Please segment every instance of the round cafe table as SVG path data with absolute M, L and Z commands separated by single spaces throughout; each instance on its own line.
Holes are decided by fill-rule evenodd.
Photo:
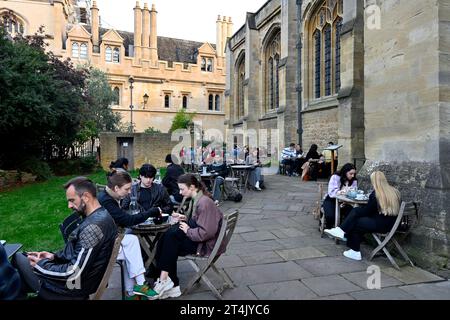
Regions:
M 163 234 L 168 230 L 171 225 L 167 222 L 162 224 L 140 224 L 135 226 L 131 228 L 133 233 L 138 237 L 141 247 L 144 251 L 148 257 L 144 263 L 145 268 L 148 269 L 153 261 L 154 257 L 156 253 L 156 247 L 157 243 Z

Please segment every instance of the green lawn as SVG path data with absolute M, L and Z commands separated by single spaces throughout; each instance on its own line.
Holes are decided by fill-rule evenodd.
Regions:
M 22 243 L 25 251 L 41 250 L 54 251 L 60 249 L 64 245 L 62 237 L 59 230 L 59 224 L 72 212 L 68 208 L 64 190 L 62 186 L 75 175 L 64 177 L 55 177 L 46 182 L 27 185 L 13 190 L 0 193 L 0 239 L 5 240 L 10 243 Z M 88 176 L 97 183 L 106 184 L 106 176 L 104 171 L 100 171 Z M 130 172 L 134 178 L 137 176 L 137 171 Z M 164 174 L 165 168 L 161 168 L 161 174 Z

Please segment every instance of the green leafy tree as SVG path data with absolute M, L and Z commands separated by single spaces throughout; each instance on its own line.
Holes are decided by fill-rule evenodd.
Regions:
M 172 122 L 171 128 L 169 130 L 170 133 L 178 129 L 188 129 L 189 127 L 192 123 L 192 121 L 195 116 L 195 112 L 193 113 L 189 113 L 185 112 L 185 109 L 180 109 L 176 114 Z
M 56 151 L 61 158 L 66 154 L 77 134 L 81 120 L 80 111 L 81 106 L 85 104 L 84 91 L 85 72 L 75 70 L 69 60 L 61 61 L 52 54 L 45 52 L 44 32 L 42 28 L 33 36 L 26 38 L 20 36 L 11 40 L 0 25 L 0 115 L 0 139 L 2 143 L 2 148 L 0 152 L 0 165 L 4 168 L 20 168 L 20 164 L 31 158 L 42 159 L 49 159 Z
M 86 80 L 86 103 L 81 110 L 82 116 L 81 125 L 81 129 L 78 135 L 78 139 L 81 143 L 91 139 L 93 149 L 95 139 L 99 137 L 100 132 L 105 131 L 118 131 L 121 118 L 120 114 L 112 110 L 110 106 L 114 99 L 114 95 L 108 82 L 107 75 L 99 69 L 89 68 L 89 74 Z

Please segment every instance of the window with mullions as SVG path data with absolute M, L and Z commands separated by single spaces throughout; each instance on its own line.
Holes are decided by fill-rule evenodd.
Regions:
M 120 52 L 119 48 L 114 48 L 113 51 L 113 62 L 118 63 L 120 62 Z
M 324 30 L 325 39 L 324 39 L 325 69 L 325 96 L 327 96 L 331 95 L 331 42 L 331 26 L 328 25 Z
M 88 51 L 88 47 L 86 43 L 82 43 L 80 46 L 80 58 L 83 59 L 87 59 Z
M 340 76 L 341 72 L 341 49 L 340 40 L 342 26 L 343 4 L 343 0 L 322 0 L 316 10 L 310 15 L 311 17 L 308 22 L 310 26 L 307 30 L 309 30 L 308 36 L 311 49 L 309 53 L 307 66 L 309 70 L 310 79 L 308 92 L 308 96 L 313 99 L 317 99 L 338 93 L 341 86 Z
M 321 33 L 317 30 L 314 36 L 315 48 L 315 75 L 314 79 L 315 83 L 315 98 L 320 98 L 321 94 Z
M 106 47 L 105 54 L 105 60 L 108 62 L 112 62 L 112 48 L 110 47 Z
M 74 58 L 78 58 L 79 56 L 79 44 L 77 42 L 73 42 L 75 43 L 72 43 L 72 57 Z
M 336 42 L 335 52 L 335 93 L 338 93 L 340 89 L 341 85 L 341 80 L 340 76 L 341 70 L 341 49 L 340 38 L 342 26 L 342 19 L 339 19 L 336 24 L 335 37 L 335 44 Z
M 265 88 L 266 92 L 265 95 L 266 99 L 265 108 L 266 112 L 273 110 L 279 107 L 279 59 L 281 50 L 280 41 L 280 32 L 279 29 L 267 43 L 265 51 L 266 58 L 265 77 Z

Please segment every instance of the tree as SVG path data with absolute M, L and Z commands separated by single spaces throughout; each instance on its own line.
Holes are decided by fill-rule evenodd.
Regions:
M 89 68 L 89 75 L 86 80 L 86 103 L 82 109 L 81 129 L 78 136 L 82 143 L 91 139 L 92 153 L 95 140 L 101 131 L 116 131 L 119 129 L 119 125 L 121 118 L 120 114 L 113 111 L 110 106 L 114 99 L 114 94 L 108 82 L 106 74 L 100 70 L 93 68 Z
M 191 124 L 193 119 L 195 116 L 195 112 L 193 113 L 187 113 L 186 114 L 185 109 L 180 109 L 176 114 L 172 122 L 171 128 L 169 130 L 170 133 L 178 129 L 188 129 Z
M 26 38 L 19 36 L 11 40 L 5 32 L 4 28 L 0 26 L 0 115 L 0 138 L 2 145 L 0 156 L 0 165 L 5 168 L 17 168 L 28 158 L 47 159 L 56 151 L 61 156 L 65 154 L 75 138 L 79 129 L 80 119 L 80 108 L 84 103 L 84 88 L 85 72 L 74 70 L 70 61 L 61 61 L 52 54 L 45 52 L 44 32 L 42 27 L 34 36 Z

